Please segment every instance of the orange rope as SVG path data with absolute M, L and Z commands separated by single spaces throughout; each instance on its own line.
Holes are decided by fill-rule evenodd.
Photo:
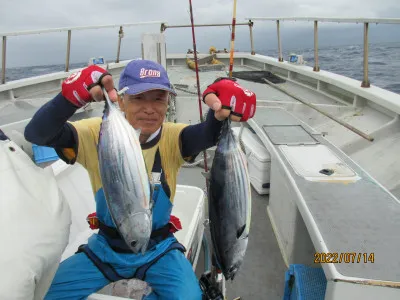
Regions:
M 234 46 L 235 34 L 236 16 L 236 6 L 237 0 L 234 0 L 233 16 L 232 23 L 232 31 L 231 38 L 230 59 L 229 74 L 229 78 L 232 78 L 232 73 L 234 60 L 233 55 L 234 57 Z

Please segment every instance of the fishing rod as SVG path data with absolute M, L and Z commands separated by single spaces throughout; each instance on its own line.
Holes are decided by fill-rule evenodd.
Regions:
M 192 6 L 192 2 L 193 1 L 189 0 L 190 11 L 190 15 L 192 31 L 193 47 L 194 55 L 195 67 L 197 86 L 198 101 L 200 117 L 201 122 L 203 122 L 203 118 L 201 100 L 200 86 L 199 79 L 198 63 L 197 58 L 197 54 L 196 43 L 194 27 L 193 14 Z M 204 150 L 204 170 L 206 174 L 208 171 L 206 150 Z M 215 283 L 216 279 L 215 267 L 213 267 L 211 271 L 210 275 L 212 275 L 211 282 Z M 209 192 L 209 180 L 205 177 L 206 183 L 206 187 L 207 195 Z M 207 281 L 207 277 L 203 275 L 200 281 L 201 282 Z M 206 291 L 202 291 L 206 293 L 208 292 Z
M 193 1 L 189 0 L 190 11 L 190 15 L 192 31 L 193 47 L 194 52 L 195 70 L 196 74 L 197 88 L 198 100 L 200 119 L 202 123 L 204 120 L 202 110 L 200 85 L 199 76 L 198 65 L 197 56 L 196 43 L 194 27 L 193 14 L 192 6 L 192 2 Z M 204 157 L 204 171 L 208 173 L 207 158 L 207 154 L 205 149 L 203 153 Z M 207 179 L 206 182 L 207 184 Z

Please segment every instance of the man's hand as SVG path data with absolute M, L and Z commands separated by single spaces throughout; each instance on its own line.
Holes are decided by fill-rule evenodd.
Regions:
M 203 100 L 210 108 L 214 110 L 216 119 L 221 121 L 230 116 L 230 120 L 243 122 L 246 121 L 254 116 L 256 109 L 256 95 L 249 90 L 242 87 L 237 83 L 235 81 L 228 78 L 221 78 L 223 79 L 218 79 L 205 90 L 203 94 Z
M 78 107 L 81 107 L 92 101 L 100 101 L 104 100 L 104 95 L 102 91 L 103 86 L 106 90 L 112 102 L 117 101 L 117 95 L 111 75 L 104 69 L 95 65 L 91 65 L 71 75 L 62 82 L 62 95 L 73 104 Z

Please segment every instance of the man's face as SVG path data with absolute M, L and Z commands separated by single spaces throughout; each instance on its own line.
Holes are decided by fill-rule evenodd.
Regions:
M 141 129 L 141 134 L 145 136 L 149 136 L 160 128 L 164 120 L 168 106 L 168 92 L 163 90 L 152 90 L 136 95 L 129 95 L 125 94 L 123 97 L 119 97 L 119 104 L 122 111 L 125 112 L 126 118 L 131 125 L 136 129 Z

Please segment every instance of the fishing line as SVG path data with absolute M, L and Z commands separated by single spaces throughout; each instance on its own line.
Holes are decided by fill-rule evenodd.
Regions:
M 196 76 L 197 88 L 198 100 L 200 119 L 202 123 L 204 120 L 202 112 L 201 95 L 200 88 L 199 73 L 198 69 L 197 52 L 195 34 L 194 28 L 193 13 L 192 6 L 192 2 L 193 1 L 189 0 L 190 14 L 191 23 L 192 31 L 193 46 L 194 54 L 195 68 Z M 208 171 L 207 160 L 207 154 L 205 149 L 204 152 L 204 169 L 206 173 Z M 208 187 L 208 183 L 206 179 L 206 184 Z
M 229 78 L 233 79 L 232 78 L 232 74 L 234 61 L 234 48 L 236 20 L 236 8 L 237 0 L 234 0 L 233 14 L 232 23 L 231 38 L 230 51 L 230 55 L 229 74 Z M 240 124 L 240 129 L 238 137 L 239 143 L 240 146 L 242 151 L 246 154 L 245 148 L 244 144 L 242 140 L 242 136 L 244 128 L 244 124 Z

